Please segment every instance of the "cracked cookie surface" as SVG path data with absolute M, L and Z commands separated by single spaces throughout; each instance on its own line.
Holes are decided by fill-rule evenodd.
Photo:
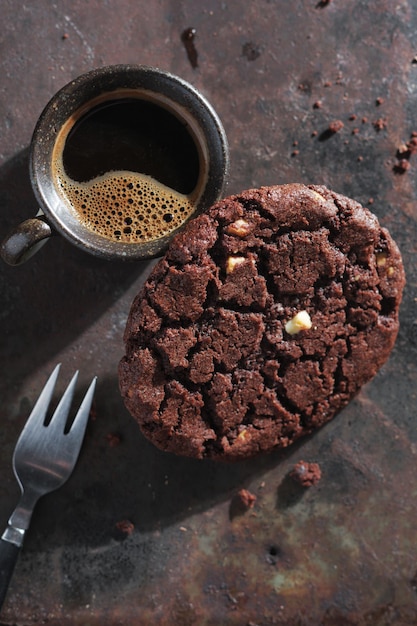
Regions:
M 354 201 L 320 186 L 292 184 L 245 191 L 216 203 L 210 210 L 191 221 L 173 240 L 164 258 L 159 261 L 132 305 L 125 332 L 126 353 L 119 366 L 120 389 L 126 405 L 148 439 L 166 451 L 193 457 L 232 460 L 249 457 L 276 447 L 285 447 L 329 421 L 375 374 L 388 357 L 398 333 L 398 312 L 405 280 L 401 257 L 395 242 L 370 211 Z

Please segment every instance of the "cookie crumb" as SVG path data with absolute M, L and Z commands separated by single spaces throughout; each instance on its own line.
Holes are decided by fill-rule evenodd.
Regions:
M 257 499 L 255 495 L 248 490 L 243 488 L 238 492 L 238 496 L 242 505 L 245 509 L 249 509 L 253 508 Z
M 333 134 L 334 134 L 338 132 L 344 128 L 344 125 L 343 121 L 339 120 L 333 120 L 329 125 L 329 131 Z
M 125 538 L 133 533 L 134 529 L 134 524 L 130 521 L 126 519 L 118 521 L 115 525 L 115 528 L 121 538 Z
M 110 447 L 115 447 L 119 446 L 121 442 L 121 436 L 115 433 L 109 433 L 106 435 L 106 439 Z
M 260 46 L 252 42 L 246 42 L 242 47 L 242 56 L 247 57 L 245 58 L 249 61 L 254 61 L 260 57 L 262 51 Z
M 402 143 L 397 149 L 397 156 L 402 157 L 409 154 L 409 148 L 407 144 L 408 143 Z
M 411 154 L 415 153 L 417 150 L 417 138 L 416 136 L 412 134 L 410 139 L 407 143 L 406 145 L 409 152 Z
M 253 508 L 257 499 L 256 495 L 249 491 L 248 489 L 242 488 L 236 493 L 234 495 L 231 500 L 229 512 L 230 520 L 233 520 L 246 514 L 249 510 Z M 254 511 L 251 515 L 256 515 Z
M 378 132 L 387 128 L 387 122 L 386 118 L 378 118 L 374 123 L 373 121 L 373 125 L 376 131 Z
M 321 470 L 319 464 L 313 462 L 313 463 L 303 461 L 299 461 L 294 467 L 290 473 L 290 477 L 304 487 L 309 487 L 314 486 L 320 481 L 321 477 Z
M 198 53 L 195 44 L 196 33 L 196 29 L 192 27 L 188 27 L 182 32 L 181 37 L 181 41 L 183 42 L 186 52 L 187 56 L 192 68 L 195 69 L 198 67 Z
M 401 143 L 398 147 L 396 152 L 396 156 L 398 160 L 395 164 L 393 168 L 394 173 L 402 174 L 409 170 L 411 166 L 410 160 L 413 155 L 417 152 L 417 137 L 414 130 L 410 135 L 410 139 L 406 142 Z
M 401 159 L 396 163 L 394 167 L 394 171 L 397 173 L 402 174 L 408 171 L 409 170 L 411 166 L 409 160 L 405 158 Z

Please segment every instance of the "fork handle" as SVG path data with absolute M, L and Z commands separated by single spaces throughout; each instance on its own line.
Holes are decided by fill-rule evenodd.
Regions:
M 3 604 L 12 576 L 20 549 L 18 546 L 3 539 L 0 539 L 0 610 Z

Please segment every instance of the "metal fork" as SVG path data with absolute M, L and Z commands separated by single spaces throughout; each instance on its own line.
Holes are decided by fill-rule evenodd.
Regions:
M 78 458 L 84 436 L 95 388 L 96 376 L 92 381 L 89 388 L 71 425 L 68 429 L 67 422 L 78 375 L 78 370 L 74 375 L 62 397 L 49 423 L 45 422 L 48 409 L 60 368 L 60 363 L 55 368 L 44 387 L 20 435 L 13 454 L 13 469 L 21 490 L 21 496 L 17 506 L 9 519 L 7 527 L 0 540 L 0 609 L 4 601 L 18 555 L 35 506 L 40 497 L 57 489 L 64 484 L 71 474 Z

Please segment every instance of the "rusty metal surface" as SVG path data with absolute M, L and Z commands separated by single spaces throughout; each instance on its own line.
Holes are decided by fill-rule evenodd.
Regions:
M 55 91 L 80 73 L 103 64 L 134 62 L 158 66 L 178 74 L 199 88 L 215 107 L 224 124 L 231 146 L 230 194 L 252 186 L 298 181 L 325 184 L 370 206 L 395 237 L 403 253 L 408 282 L 401 314 L 401 332 L 392 356 L 377 376 L 330 425 L 290 449 L 231 467 L 176 458 L 158 451 L 145 441 L 124 408 L 117 389 L 117 363 L 123 352 L 122 333 L 131 301 L 150 268 L 145 263 L 129 266 L 92 259 L 56 237 L 26 267 L 0 267 L 0 527 L 5 525 L 19 493 L 10 467 L 13 447 L 27 414 L 54 363 L 64 362 L 62 379 L 78 366 L 85 384 L 93 372 L 100 376 L 95 408 L 77 470 L 64 488 L 40 502 L 0 618 L 2 624 L 96 625 L 149 624 L 188 626 L 240 625 L 407 626 L 417 623 L 417 430 L 416 421 L 417 369 L 416 259 L 417 237 L 417 156 L 411 153 L 399 169 L 397 150 L 417 129 L 417 10 L 413 0 L 332 0 L 284 0 L 222 1 L 69 0 L 28 2 L 1 0 L 0 65 L 0 238 L 18 221 L 37 212 L 28 177 L 27 151 L 36 118 Z M 300 459 L 320 462 L 323 477 L 317 486 L 302 490 L 287 475 Z M 244 513 L 236 507 L 236 493 L 244 486 L 257 496 L 255 506 Z M 121 532 L 116 525 L 126 519 L 135 527 L 131 534 Z M 337 133 L 328 133 L 329 124 L 339 119 L 344 125 Z

